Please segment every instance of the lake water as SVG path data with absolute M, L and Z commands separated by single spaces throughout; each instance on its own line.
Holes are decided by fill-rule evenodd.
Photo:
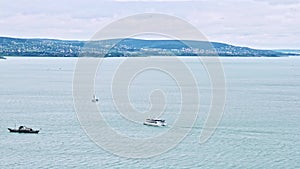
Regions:
M 195 58 L 181 58 L 192 71 L 198 82 L 201 101 L 200 111 L 195 124 L 188 136 L 174 148 L 167 152 L 155 157 L 140 159 L 120 157 L 104 150 L 91 141 L 81 127 L 76 115 L 73 102 L 72 89 L 73 74 L 77 60 L 76 58 L 50 58 L 10 57 L 6 60 L 0 60 L 0 168 L 244 168 L 300 168 L 300 58 L 294 57 L 272 58 L 221 58 L 226 79 L 226 101 L 225 110 L 221 121 L 214 135 L 205 144 L 199 144 L 199 137 L 209 107 L 210 99 L 209 81 L 204 69 Z M 165 128 L 156 128 L 140 125 L 131 124 L 119 116 L 111 98 L 109 81 L 113 75 L 113 70 L 125 58 L 108 58 L 103 61 L 96 78 L 96 94 L 100 100 L 99 106 L 102 107 L 103 116 L 107 118 L 110 126 L 122 133 L 132 137 L 150 137 L 156 134 L 166 132 Z M 136 109 L 141 110 L 149 109 L 149 90 L 159 87 L 166 92 L 168 100 L 164 117 L 171 124 L 176 118 L 176 114 L 171 114 L 179 109 L 180 94 L 174 82 L 165 74 L 150 71 L 144 73 L 133 81 L 130 90 L 130 98 Z M 35 129 L 42 129 L 38 135 L 8 133 L 7 127 L 13 127 L 16 125 L 26 125 Z

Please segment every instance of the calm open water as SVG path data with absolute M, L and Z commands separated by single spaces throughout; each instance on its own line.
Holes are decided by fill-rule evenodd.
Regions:
M 198 82 L 201 101 L 201 110 L 195 125 L 187 137 L 178 145 L 174 149 L 155 157 L 144 159 L 133 159 L 116 156 L 100 148 L 89 139 L 80 126 L 73 106 L 72 89 L 73 74 L 77 60 L 76 58 L 30 58 L 10 57 L 6 60 L 0 60 L 0 168 L 244 168 L 300 168 L 300 58 L 295 57 L 273 58 L 222 58 L 226 80 L 227 90 L 226 105 L 222 120 L 213 136 L 204 144 L 199 144 L 199 135 L 209 107 L 210 97 L 208 78 L 204 70 L 195 58 L 186 58 L 182 59 L 192 70 Z M 132 125 L 118 115 L 111 98 L 109 80 L 113 75 L 114 68 L 119 64 L 122 58 L 107 58 L 99 69 L 96 79 L 96 93 L 99 98 L 103 113 L 112 127 L 127 135 L 134 137 L 145 137 L 164 132 L 164 128 L 156 128 L 139 125 Z M 149 108 L 148 94 L 151 89 L 159 87 L 166 92 L 168 100 L 164 117 L 171 124 L 175 117 L 172 113 L 179 109 L 180 94 L 172 80 L 164 74 L 149 71 L 142 74 L 132 82 L 130 98 L 133 104 L 137 109 L 142 111 Z M 9 133 L 6 127 L 14 127 L 15 124 L 28 126 L 37 129 L 41 128 L 40 134 L 34 135 Z

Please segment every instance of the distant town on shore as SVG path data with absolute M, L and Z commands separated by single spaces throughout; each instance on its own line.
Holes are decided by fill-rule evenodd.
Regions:
M 131 57 L 154 56 L 226 56 L 247 57 L 245 56 L 260 57 L 277 57 L 295 55 L 299 55 L 300 51 L 284 50 L 281 51 L 252 49 L 253 48 L 235 46 L 223 43 L 202 41 L 178 40 L 152 40 L 134 39 L 130 38 L 126 39 L 115 39 L 92 41 L 61 40 L 51 39 L 26 39 L 6 37 L 0 37 L 0 56 L 24 56 L 41 57 L 45 56 L 50 57 L 72 57 L 87 56 L 96 57 L 100 56 L 107 57 Z

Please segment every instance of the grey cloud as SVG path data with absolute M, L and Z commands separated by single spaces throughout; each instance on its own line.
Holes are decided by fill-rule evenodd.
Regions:
M 298 0 L 255 0 L 253 1 L 260 2 L 265 2 L 271 5 L 287 5 L 296 4 L 300 4 L 300 1 Z
M 0 0 L 0 28 L 1 36 L 43 37 L 69 39 L 88 39 L 97 31 L 107 24 L 119 18 L 139 13 L 150 12 L 155 12 L 169 14 L 185 19 L 194 25 L 211 40 L 256 47 L 272 47 L 297 45 L 300 46 L 300 42 L 295 38 L 300 36 L 298 29 L 300 25 L 298 21 L 300 17 L 300 5 L 299 1 L 291 0 L 283 1 L 275 0 L 244 0 L 240 1 L 234 0 L 227 0 L 221 1 L 217 0 L 186 2 L 121 2 L 90 0 L 84 1 L 60 0 L 57 4 L 50 0 Z

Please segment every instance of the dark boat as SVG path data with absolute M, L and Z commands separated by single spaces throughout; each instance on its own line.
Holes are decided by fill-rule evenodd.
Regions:
M 34 130 L 31 128 L 29 128 L 25 126 L 21 126 L 17 129 L 13 129 L 9 128 L 7 129 L 11 132 L 18 133 L 29 133 L 38 134 L 39 132 L 39 130 Z

